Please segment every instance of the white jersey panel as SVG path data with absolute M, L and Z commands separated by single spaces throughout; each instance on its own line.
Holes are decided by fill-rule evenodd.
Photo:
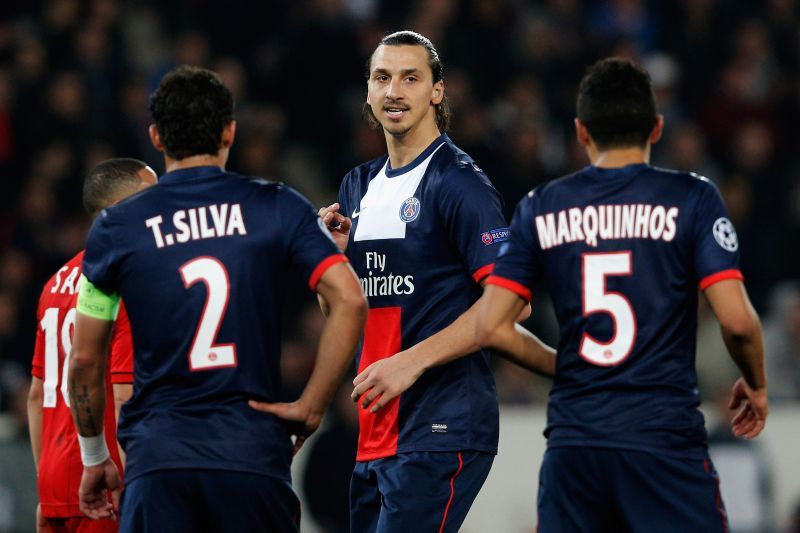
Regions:
M 359 218 L 353 241 L 365 241 L 383 239 L 404 239 L 406 234 L 406 226 L 407 222 L 401 214 L 401 209 L 409 198 L 413 197 L 434 155 L 446 143 L 442 142 L 421 164 L 400 176 L 388 177 L 386 171 L 387 162 L 376 176 L 369 183 L 367 192 L 361 200 L 358 208 L 351 214 L 352 218 Z

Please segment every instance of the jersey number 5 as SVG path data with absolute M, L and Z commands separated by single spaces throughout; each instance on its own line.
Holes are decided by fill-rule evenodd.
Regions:
M 228 273 L 224 266 L 218 259 L 210 257 L 199 257 L 189 261 L 183 265 L 179 269 L 184 285 L 188 289 L 199 281 L 205 283 L 207 291 L 205 306 L 190 349 L 189 358 L 190 370 L 195 371 L 237 366 L 235 343 L 221 344 L 214 344 L 222 322 L 228 304 L 230 293 L 230 285 Z
M 584 331 L 579 351 L 580 355 L 588 362 L 601 366 L 612 366 L 620 363 L 631 353 L 636 335 L 636 319 L 631 304 L 625 296 L 619 293 L 606 291 L 606 276 L 632 275 L 632 252 L 615 252 L 613 253 L 588 253 L 583 255 L 583 316 L 586 317 L 594 313 L 607 313 L 613 321 L 614 335 L 609 342 L 600 342 Z

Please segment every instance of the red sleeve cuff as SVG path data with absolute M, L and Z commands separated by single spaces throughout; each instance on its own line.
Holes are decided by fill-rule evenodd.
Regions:
M 111 384 L 132 384 L 134 380 L 134 373 L 125 373 L 121 372 L 119 373 L 115 373 L 111 374 L 110 378 Z
M 332 266 L 335 264 L 348 261 L 345 255 L 338 253 L 326 258 L 319 263 L 312 272 L 308 284 L 312 291 L 316 291 L 316 287 L 323 274 Z
M 530 302 L 532 295 L 530 290 L 523 285 L 515 281 L 495 275 L 492 275 L 487 279 L 486 283 L 504 288 L 515 293 L 527 302 Z
M 490 263 L 476 270 L 472 275 L 473 279 L 478 283 L 482 282 L 481 281 L 492 273 L 494 267 L 494 263 Z
M 744 278 L 741 272 L 737 269 L 728 269 L 710 275 L 700 280 L 699 287 L 700 290 L 704 290 L 718 282 L 729 279 L 737 279 L 743 282 Z
M 33 366 L 31 371 L 31 375 L 39 379 L 44 379 L 44 371 L 42 367 L 37 366 Z

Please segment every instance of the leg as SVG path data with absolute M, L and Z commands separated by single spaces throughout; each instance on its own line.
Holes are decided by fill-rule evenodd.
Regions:
M 356 463 L 350 483 L 350 532 L 355 533 L 371 533 L 376 531 L 381 508 L 382 497 L 378 490 L 377 478 L 375 473 L 370 467 L 373 461 Z
M 202 521 L 205 504 L 196 505 L 199 495 L 193 477 L 186 474 L 191 471 L 172 470 L 154 472 L 141 476 L 127 483 L 123 493 L 120 507 L 120 532 L 125 533 L 142 533 L 168 531 L 172 533 L 186 533 L 202 531 L 204 525 Z
M 608 495 L 610 491 L 602 463 L 604 450 L 596 450 L 574 447 L 548 448 L 541 466 L 539 478 L 538 509 L 539 533 L 585 533 L 603 531 L 614 531 L 614 518 L 609 511 Z
M 377 530 L 381 533 L 416 531 L 432 531 L 440 533 L 454 533 L 458 531 L 487 476 L 494 458 L 492 454 L 467 451 L 463 452 L 416 452 L 399 454 L 398 456 L 377 461 L 378 483 L 383 499 Z
M 710 459 L 680 459 L 639 452 L 618 451 L 618 467 L 620 474 L 617 478 L 617 504 L 628 528 L 633 531 L 665 532 L 670 531 L 702 531 L 707 533 L 728 532 L 727 517 L 719 490 L 719 480 Z

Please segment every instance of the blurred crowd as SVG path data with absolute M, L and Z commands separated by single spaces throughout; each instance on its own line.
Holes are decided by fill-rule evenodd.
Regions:
M 572 123 L 577 86 L 586 66 L 607 55 L 629 56 L 650 70 L 666 122 L 666 137 L 654 147 L 653 164 L 705 174 L 722 189 L 740 237 L 743 270 L 752 299 L 764 321 L 773 400 L 800 400 L 800 155 L 796 126 L 800 121 L 800 5 L 794 0 L 292 0 L 212 2 L 208 0 L 2 0 L 0 10 L 0 411 L 24 410 L 36 323 L 35 314 L 40 289 L 45 280 L 82 246 L 90 221 L 80 208 L 81 177 L 98 161 L 114 156 L 139 157 L 161 172 L 164 164 L 148 142 L 148 97 L 166 70 L 183 63 L 209 67 L 220 74 L 236 96 L 238 131 L 229 169 L 287 182 L 321 206 L 334 201 L 340 179 L 348 169 L 385 151 L 382 135 L 369 129 L 359 114 L 366 91 L 364 74 L 366 58 L 384 33 L 400 29 L 419 30 L 436 44 L 444 61 L 446 92 L 455 115 L 449 136 L 476 159 L 505 197 L 509 217 L 518 199 L 534 186 L 588 164 L 575 140 Z M 298 393 L 313 363 L 320 316 L 309 295 L 288 301 L 284 358 L 287 396 Z M 726 356 L 713 315 L 701 305 L 698 359 L 702 392 L 710 399 L 731 384 L 736 371 Z M 549 384 L 499 361 L 496 376 L 501 401 L 512 404 L 544 403 Z M 557 342 L 557 327 L 545 293 L 536 298 L 530 327 L 547 342 Z

